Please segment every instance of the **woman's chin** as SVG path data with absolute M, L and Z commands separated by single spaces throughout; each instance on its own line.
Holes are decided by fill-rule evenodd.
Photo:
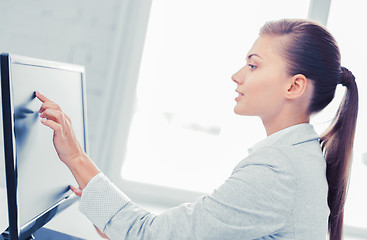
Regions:
M 243 116 L 256 116 L 258 115 L 254 113 L 249 111 L 248 110 L 243 108 L 239 108 L 238 106 L 235 106 L 234 111 L 235 114 Z
M 238 115 L 247 115 L 245 111 L 242 110 L 244 109 L 240 109 L 236 107 L 234 109 L 234 113 Z

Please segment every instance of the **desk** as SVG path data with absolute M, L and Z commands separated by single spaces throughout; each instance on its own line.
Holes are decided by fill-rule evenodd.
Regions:
M 76 202 L 57 215 L 48 223 L 43 227 L 50 229 L 63 233 L 65 233 L 77 237 L 89 240 L 99 240 L 104 239 L 99 236 L 92 223 L 83 214 L 79 212 L 79 202 Z M 140 205 L 146 209 L 151 211 L 153 213 L 158 214 L 166 210 L 166 208 L 154 206 L 149 205 L 141 203 Z
M 83 214 L 79 212 L 79 202 L 76 202 L 57 215 L 48 223 L 43 227 L 46 228 L 51 229 L 59 232 L 68 234 L 76 237 L 85 239 L 90 240 L 100 240 L 102 239 L 96 231 L 93 225 Z M 8 209 L 4 208 L 0 212 L 4 212 Z M 0 235 L 0 240 L 4 240 L 3 239 Z M 7 220 L 6 218 L 1 220 Z M 4 216 L 7 218 L 7 215 Z
M 93 225 L 83 214 L 79 212 L 79 202 L 77 202 L 72 205 L 57 215 L 48 223 L 44 226 L 47 228 L 64 233 L 89 240 L 100 240 L 102 239 L 96 231 Z

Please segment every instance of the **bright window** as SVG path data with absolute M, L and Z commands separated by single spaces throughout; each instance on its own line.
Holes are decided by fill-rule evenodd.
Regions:
M 190 190 L 208 192 L 220 185 L 230 174 L 235 165 L 247 155 L 247 149 L 266 136 L 261 123 L 258 118 L 238 117 L 233 112 L 236 85 L 231 80 L 231 75 L 244 65 L 247 52 L 257 37 L 259 29 L 266 21 L 283 18 L 307 18 L 309 0 L 295 1 L 291 0 L 265 1 L 228 0 L 224 1 L 212 0 L 153 0 L 140 73 L 138 81 L 136 108 L 128 141 L 126 158 L 121 173 L 122 177 L 129 180 Z

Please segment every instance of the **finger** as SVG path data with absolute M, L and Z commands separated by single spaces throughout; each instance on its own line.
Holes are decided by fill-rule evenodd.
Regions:
M 60 124 L 64 125 L 65 123 L 65 117 L 63 113 L 63 112 L 57 110 L 51 109 L 47 109 L 41 113 L 40 116 L 42 118 L 47 118 L 48 120 L 52 120 Z
M 41 119 L 41 123 L 49 127 L 55 131 L 56 132 L 60 132 L 62 128 L 61 125 L 56 122 L 52 120 L 46 119 Z
M 96 230 L 101 237 L 105 239 L 109 239 L 107 235 L 100 230 L 100 229 L 95 226 L 94 226 Z
M 70 188 L 77 196 L 81 196 L 82 194 L 82 190 L 79 188 L 75 187 L 71 185 Z
M 34 92 L 36 93 L 36 97 L 42 102 L 53 102 L 50 100 L 45 96 L 38 91 Z
M 71 127 L 72 125 L 72 123 L 70 118 L 65 114 L 64 115 L 68 122 Z
M 59 124 L 63 124 L 64 125 L 67 121 L 71 127 L 72 126 L 71 119 L 64 113 L 60 110 L 57 110 L 49 108 L 41 112 L 40 116 L 41 118 L 45 118 L 58 122 Z
M 53 102 L 44 102 L 40 108 L 39 111 L 39 113 L 41 113 L 47 109 L 50 109 L 48 108 L 56 110 L 61 111 L 61 109 L 59 105 Z

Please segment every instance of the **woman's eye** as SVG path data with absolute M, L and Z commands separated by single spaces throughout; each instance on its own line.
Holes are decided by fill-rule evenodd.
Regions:
M 250 68 L 250 70 L 253 70 L 257 67 L 255 65 L 249 64 L 248 65 Z

